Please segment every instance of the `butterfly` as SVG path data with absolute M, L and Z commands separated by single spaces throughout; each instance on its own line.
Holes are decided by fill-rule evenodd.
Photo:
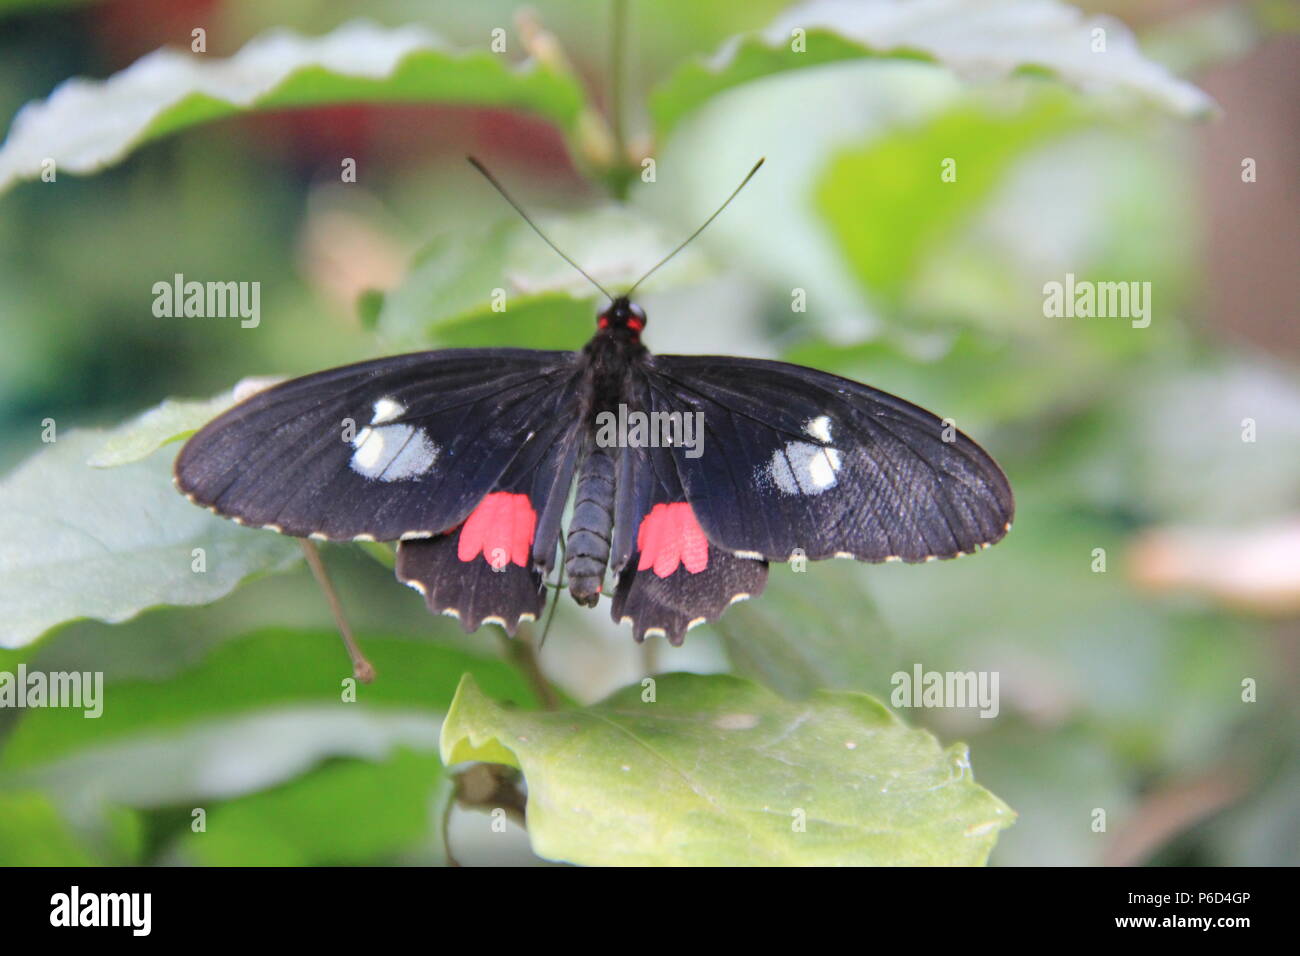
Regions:
M 652 354 L 642 341 L 648 316 L 630 297 L 645 276 L 625 294 L 611 296 L 597 317 L 595 334 L 580 352 L 510 348 L 448 349 L 387 357 L 312 374 L 257 392 L 191 436 L 175 462 L 175 484 L 190 500 L 238 523 L 318 540 L 397 542 L 396 577 L 421 593 L 430 611 L 455 616 L 468 633 L 494 622 L 513 635 L 521 622 L 536 620 L 544 609 L 548 580 L 561 560 L 567 588 L 577 604 L 594 608 L 612 575 L 612 617 L 630 625 L 637 642 L 655 634 L 679 645 L 690 628 L 719 618 L 730 604 L 762 594 L 770 562 L 848 558 L 869 562 L 923 562 L 976 552 L 1001 539 L 1010 528 L 1015 504 L 1006 476 L 987 452 L 949 423 L 903 399 L 824 371 L 776 361 L 724 356 Z M 721 207 L 657 269 L 716 218 L 757 170 L 761 160 Z M 470 160 L 535 229 L 535 225 L 480 163 Z

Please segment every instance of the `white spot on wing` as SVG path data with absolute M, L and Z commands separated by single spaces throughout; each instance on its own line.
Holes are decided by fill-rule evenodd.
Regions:
M 812 437 L 825 444 L 829 444 L 832 440 L 831 431 L 831 422 L 828 416 L 822 415 L 810 420 L 804 425 L 803 430 Z
M 783 493 L 789 495 L 819 495 L 837 484 L 837 474 L 842 466 L 841 454 L 837 449 L 815 445 L 807 442 L 788 442 L 783 448 L 776 450 L 765 468 L 766 476 Z
M 385 433 L 387 429 L 377 430 L 365 427 L 357 434 L 352 443 L 355 450 L 351 463 L 352 469 L 369 477 L 374 477 L 379 464 L 383 460 L 386 442 Z
M 821 454 L 813 455 L 808 470 L 814 486 L 819 491 L 832 487 L 836 484 L 836 474 L 841 466 L 841 459 L 839 451 L 833 448 L 823 449 Z
M 409 429 L 409 426 L 385 426 L 389 428 L 406 428 L 412 432 L 397 454 L 379 475 L 380 480 L 389 481 L 418 476 L 430 470 L 438 454 L 438 449 L 421 429 Z
M 390 397 L 382 397 L 372 405 L 373 413 L 371 424 L 375 425 L 393 421 L 401 417 L 406 411 L 406 407 L 396 400 Z
M 351 443 L 355 450 L 350 462 L 352 470 L 367 478 L 388 482 L 416 477 L 430 471 L 440 451 L 423 430 L 407 424 L 389 424 L 406 413 L 406 407 L 395 399 L 384 396 L 372 404 L 373 415 L 370 425 L 357 432 Z

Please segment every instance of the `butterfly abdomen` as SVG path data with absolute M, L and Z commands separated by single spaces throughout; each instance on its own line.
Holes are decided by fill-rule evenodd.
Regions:
M 612 528 L 615 485 L 615 471 L 613 459 L 605 449 L 594 446 L 583 463 L 576 490 L 574 510 L 568 531 L 565 568 L 570 592 L 578 603 L 590 607 L 598 602 L 610 553 L 610 541 Z

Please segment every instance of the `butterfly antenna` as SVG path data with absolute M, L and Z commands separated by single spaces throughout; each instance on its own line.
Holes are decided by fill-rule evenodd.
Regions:
M 707 228 L 727 207 L 758 171 L 765 161 L 765 157 L 761 157 L 741 182 L 711 216 L 685 240 L 634 283 L 632 287 L 625 293 L 625 297 L 630 297 L 637 287 L 651 275 L 668 262 Z
M 615 297 L 554 243 L 511 196 L 487 168 L 475 157 L 467 156 L 469 163 L 488 180 L 488 181 L 542 239 L 562 258 L 584 277 L 603 294 L 612 301 Z

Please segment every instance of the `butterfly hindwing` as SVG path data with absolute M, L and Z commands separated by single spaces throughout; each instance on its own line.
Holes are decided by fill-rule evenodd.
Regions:
M 737 554 L 783 561 L 799 551 L 812 560 L 842 556 L 867 561 L 919 561 L 968 553 L 999 540 L 1009 528 L 1014 508 L 1010 487 L 996 463 L 973 441 L 932 414 L 894 396 L 821 371 L 777 362 L 729 357 L 658 355 L 650 359 L 644 375 L 648 406 L 655 412 L 702 413 L 703 445 L 697 458 L 681 447 L 671 450 L 685 494 L 710 541 Z
M 498 623 L 514 636 L 519 623 L 538 619 L 545 602 L 545 590 L 540 573 L 530 565 L 520 566 L 508 560 L 494 565 L 490 557 L 478 555 L 466 560 L 459 556 L 459 530 L 432 538 L 404 541 L 399 544 L 396 571 L 398 579 L 419 591 L 424 597 L 430 612 L 456 616 L 466 633 L 473 633 L 485 623 Z
M 362 363 L 299 378 L 256 394 L 203 427 L 184 447 L 175 465 L 176 484 L 192 500 L 240 522 L 297 535 L 339 540 L 362 538 L 389 540 L 435 536 L 462 523 L 517 458 L 543 455 L 572 425 L 575 384 L 575 354 L 517 349 L 463 349 L 410 354 Z
M 664 450 L 624 448 L 621 453 L 620 478 L 616 508 L 624 529 L 616 527 L 612 568 L 619 574 L 611 612 L 614 621 L 631 623 L 636 641 L 659 633 L 676 646 L 682 643 L 686 632 L 695 625 L 718 619 L 730 604 L 761 594 L 766 582 L 767 562 L 738 556 L 712 545 L 698 522 L 676 475 L 671 455 Z M 620 551 L 631 552 L 625 564 L 619 568 Z
M 520 622 L 537 619 L 545 602 L 543 575 L 553 563 L 560 532 L 560 518 L 572 479 L 582 434 L 573 415 L 556 418 L 512 462 L 490 492 L 479 501 L 463 523 L 448 533 L 430 539 L 402 541 L 398 547 L 397 578 L 422 593 L 431 612 L 454 615 L 468 633 L 489 622 L 499 623 L 513 636 Z
M 632 624 L 634 639 L 641 641 L 654 634 L 660 634 L 676 645 L 682 645 L 686 632 L 693 626 L 718 619 L 731 604 L 761 595 L 766 583 L 768 562 L 737 557 L 725 551 L 713 549 L 708 568 L 695 574 L 682 567 L 662 579 L 652 569 L 641 571 L 631 564 L 620 574 L 612 610 L 614 620 Z

